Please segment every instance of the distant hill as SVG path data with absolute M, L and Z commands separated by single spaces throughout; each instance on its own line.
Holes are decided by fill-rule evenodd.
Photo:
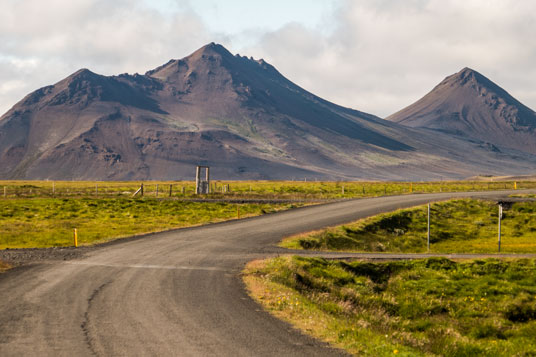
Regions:
M 264 61 L 232 54 L 220 45 L 210 43 L 183 59 L 173 60 L 144 74 L 104 76 L 82 69 L 53 85 L 38 89 L 24 98 L 0 118 L 0 178 L 57 179 L 191 179 L 195 173 L 194 166 L 200 164 L 212 166 L 213 178 L 224 179 L 404 179 L 460 178 L 478 174 L 520 174 L 533 172 L 536 158 L 532 155 L 491 147 L 482 142 L 457 138 L 425 130 L 409 128 L 359 111 L 335 105 L 308 92 L 285 78 L 272 66 Z
M 507 147 L 531 153 L 536 155 L 536 113 L 515 99 L 503 89 L 478 72 L 468 68 L 465 68 L 459 72 L 446 78 L 429 93 L 413 104 L 390 116 L 386 119 L 411 127 L 436 129 L 443 132 L 481 140 L 487 142 L 491 145 Z

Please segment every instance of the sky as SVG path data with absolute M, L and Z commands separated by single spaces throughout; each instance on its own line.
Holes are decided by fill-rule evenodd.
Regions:
M 467 67 L 477 70 L 502 87 L 527 106 L 536 110 L 536 1 L 526 0 L 258 0 L 46 0 L 3 0 L 0 15 L 0 116 L 27 94 L 43 86 L 55 83 L 81 68 L 88 68 L 98 74 L 143 73 L 172 59 L 183 58 L 209 42 L 220 43 L 233 53 L 262 58 L 276 67 L 284 76 L 309 91 L 335 103 L 380 116 L 385 117 L 418 100 L 447 76 Z

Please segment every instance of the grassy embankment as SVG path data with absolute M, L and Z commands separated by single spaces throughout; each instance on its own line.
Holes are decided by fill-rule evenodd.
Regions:
M 287 238 L 281 245 L 288 248 L 348 251 L 379 252 L 426 252 L 427 212 L 426 205 L 413 208 L 400 210 L 364 219 L 351 224 Z M 498 207 L 494 202 L 465 199 L 431 204 L 431 252 L 446 253 L 497 253 Z M 502 222 L 501 252 L 522 253 L 536 253 L 536 202 L 519 202 L 504 210 Z
M 239 198 L 294 199 L 328 199 L 366 197 L 415 193 L 471 191 L 480 191 L 510 189 L 514 189 L 514 182 L 451 181 L 435 182 L 308 182 L 301 181 L 213 181 L 212 185 L 213 193 L 207 196 L 211 198 Z M 4 187 L 7 198 L 56 197 L 112 197 L 127 197 L 133 194 L 139 187 L 141 182 L 58 181 L 0 181 L 0 197 L 4 197 Z M 158 184 L 158 197 L 169 197 L 169 189 L 172 185 L 171 198 L 194 198 L 195 184 L 190 181 L 169 181 L 163 182 L 151 181 L 145 183 L 145 196 L 155 197 L 156 193 L 156 188 Z M 517 189 L 536 188 L 536 181 L 516 182 Z M 230 192 L 224 192 L 228 185 Z
M 246 268 L 244 278 L 252 296 L 268 310 L 308 333 L 361 356 L 384 356 L 396 354 L 404 356 L 535 356 L 536 350 L 536 260 L 501 261 L 493 259 L 457 262 L 442 258 L 434 258 L 423 260 L 378 263 L 330 261 L 319 259 L 292 257 L 282 257 L 263 261 L 252 262 Z
M 285 257 L 250 263 L 246 269 L 244 278 L 252 296 L 268 310 L 306 332 L 358 355 L 380 356 L 384 355 L 505 356 L 534 356 L 536 352 L 536 260 L 501 260 L 493 259 L 457 262 L 441 258 L 421 260 L 378 263 L 331 261 L 311 258 Z M 350 224 L 292 237 L 284 241 L 283 245 L 290 248 L 376 252 L 426 252 L 426 205 L 379 215 Z M 488 253 L 497 251 L 497 203 L 465 199 L 432 204 L 431 252 L 473 252 Z M 536 253 L 536 202 L 518 202 L 504 212 L 502 230 L 502 252 Z
M 232 219 L 237 217 L 237 204 L 221 203 L 187 202 L 178 200 L 115 198 L 35 198 L 33 199 L 12 199 L 0 200 L 0 249 L 13 248 L 66 246 L 73 246 L 73 230 L 77 227 L 79 244 L 89 244 L 100 243 L 117 238 L 138 234 Z M 253 216 L 297 206 L 291 204 L 239 204 L 240 217 Z

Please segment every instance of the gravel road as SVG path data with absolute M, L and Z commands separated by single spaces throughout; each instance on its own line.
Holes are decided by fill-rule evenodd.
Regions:
M 251 356 L 322 356 L 345 354 L 301 333 L 289 325 L 274 318 L 248 297 L 239 274 L 247 261 L 288 252 L 274 246 L 284 236 L 344 223 L 382 212 L 455 197 L 497 196 L 496 192 L 407 195 L 345 201 L 303 208 L 241 220 L 154 234 L 61 256 L 57 249 L 55 258 L 42 258 L 32 264 L 18 267 L 0 276 L 0 356 L 108 356 L 112 355 Z M 334 258 L 350 257 L 385 258 L 389 256 L 342 254 L 325 254 Z M 392 255 L 388 259 L 402 259 L 405 255 Z M 503 191 L 504 195 L 522 191 Z

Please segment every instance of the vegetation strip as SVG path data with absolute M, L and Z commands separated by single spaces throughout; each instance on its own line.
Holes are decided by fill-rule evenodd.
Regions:
M 220 199 L 265 199 L 288 200 L 329 199 L 370 197 L 416 193 L 458 192 L 463 191 L 480 191 L 536 188 L 536 181 L 452 181 L 430 182 L 365 182 L 355 181 L 351 182 L 271 181 L 211 181 L 211 193 L 203 198 Z M 0 181 L 0 198 L 16 198 L 49 197 L 130 197 L 140 188 L 141 182 L 126 181 Z M 150 181 L 144 183 L 144 197 L 175 198 L 199 198 L 195 193 L 195 183 L 191 181 Z
M 457 262 L 444 258 L 376 263 L 364 262 L 329 261 L 322 258 L 280 257 L 249 263 L 244 272 L 244 279 L 252 296 L 269 311 L 293 324 L 307 333 L 343 348 L 356 355 L 372 356 L 397 354 L 409 356 L 430 355 L 461 356 L 527 356 L 536 354 L 536 259 L 505 260 L 491 259 Z
M 421 253 L 427 251 L 427 206 L 420 206 L 382 214 L 355 222 L 355 223 L 290 237 L 284 240 L 281 245 L 285 248 L 336 251 Z M 489 201 L 469 199 L 458 199 L 431 204 L 430 253 L 494 253 L 498 251 L 498 204 Z M 509 204 L 503 204 L 504 209 L 501 228 L 501 253 L 536 253 L 536 221 L 534 217 L 536 210 L 536 202 L 514 202 Z
M 11 248 L 55 247 L 73 245 L 73 230 L 77 227 L 79 244 L 83 245 L 100 243 L 114 239 L 133 235 L 232 219 L 258 215 L 299 206 L 299 204 L 243 204 L 186 202 L 175 200 L 120 198 L 45 198 L 0 200 L 0 249 Z

